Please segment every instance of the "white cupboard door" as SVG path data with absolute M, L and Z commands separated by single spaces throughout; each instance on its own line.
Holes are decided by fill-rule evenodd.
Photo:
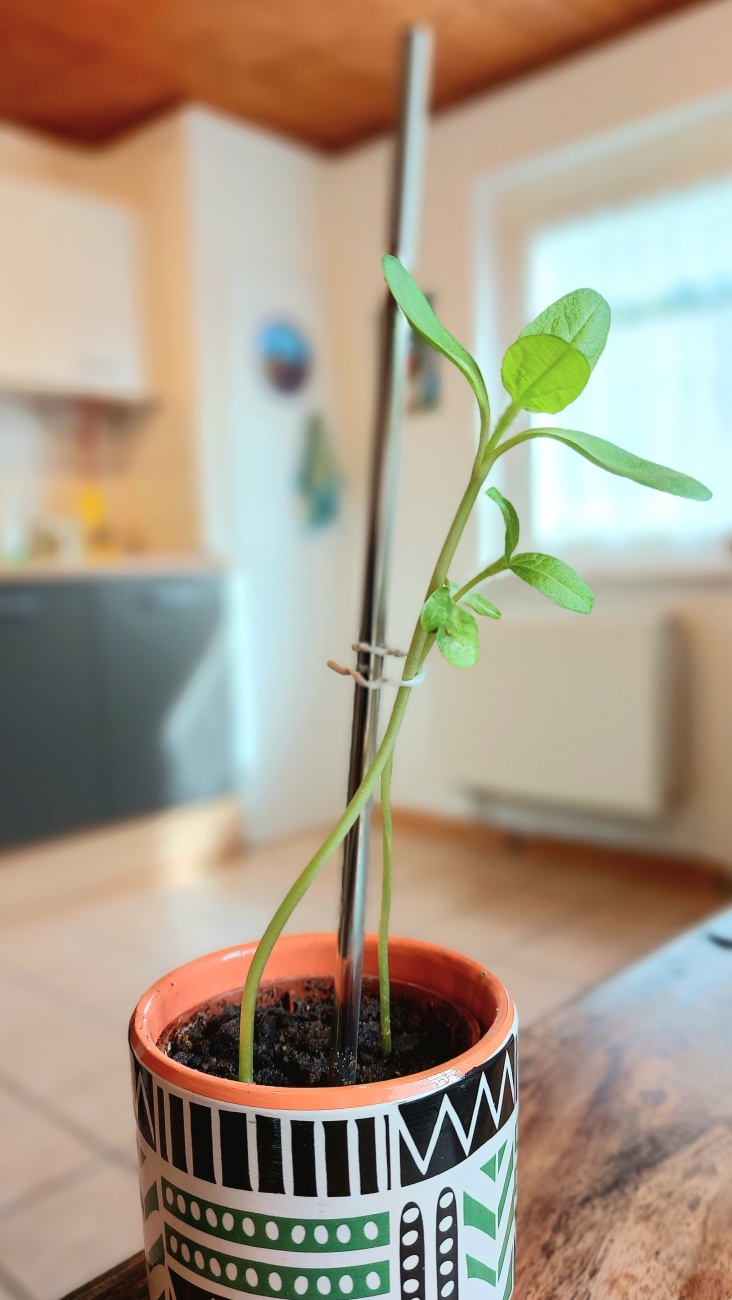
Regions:
M 139 219 L 129 208 L 55 187 L 15 181 L 0 182 L 0 388 L 23 391 L 88 395 L 135 400 L 146 396 L 143 354 L 139 253 Z

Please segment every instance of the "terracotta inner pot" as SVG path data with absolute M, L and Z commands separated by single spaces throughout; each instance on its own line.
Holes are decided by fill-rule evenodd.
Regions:
M 410 1075 L 421 1069 L 436 1068 L 473 1046 L 482 1033 L 474 1015 L 417 984 L 391 984 L 394 1055 L 390 1061 L 382 1055 L 379 1019 L 379 982 L 373 976 L 363 977 L 363 1014 L 359 1037 L 360 1082 L 371 1082 Z M 327 1036 L 334 1019 L 334 982 L 330 980 L 297 980 L 262 984 L 258 998 L 258 1014 L 263 1017 L 256 1037 L 260 1039 L 257 1081 L 272 1086 L 326 1086 L 328 1082 L 323 1030 Z M 215 1077 L 235 1078 L 241 997 L 239 988 L 219 998 L 208 999 L 166 1027 L 157 1044 L 170 1058 Z
M 264 1105 L 266 1093 L 270 1104 L 282 1109 L 302 1109 L 313 1105 L 336 1109 L 359 1104 L 388 1099 L 403 1099 L 433 1090 L 436 1079 L 459 1078 L 483 1062 L 493 1043 L 503 1042 L 514 1016 L 513 1005 L 499 981 L 482 966 L 459 953 L 415 940 L 393 939 L 390 946 L 391 977 L 395 984 L 412 985 L 430 995 L 459 1006 L 477 1026 L 477 1039 L 469 1049 L 437 1069 L 388 1081 L 345 1088 L 274 1088 L 222 1079 L 191 1070 L 167 1057 L 158 1044 L 167 1026 L 206 1000 L 220 998 L 242 985 L 257 945 L 252 944 L 205 956 L 165 976 L 143 996 L 132 1018 L 129 1036 L 138 1059 L 159 1076 L 192 1092 L 241 1105 Z M 288 936 L 278 942 L 266 969 L 267 982 L 279 984 L 334 977 L 337 949 L 335 934 Z M 364 974 L 377 976 L 377 936 L 367 936 L 364 961 Z

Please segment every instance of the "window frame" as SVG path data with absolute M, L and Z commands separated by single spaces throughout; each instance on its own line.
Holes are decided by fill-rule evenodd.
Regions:
M 475 211 L 477 243 L 476 352 L 500 410 L 500 358 L 526 322 L 526 250 L 534 234 L 547 225 L 580 219 L 613 206 L 632 204 L 724 178 L 732 180 L 732 104 L 726 100 L 679 111 L 650 122 L 636 122 L 614 133 L 535 159 L 482 179 L 477 186 Z M 562 557 L 587 572 L 647 581 L 652 578 L 732 577 L 732 517 L 727 535 L 720 533 L 696 546 L 666 536 L 662 542 L 577 544 L 562 548 Z M 498 484 L 516 506 L 522 521 L 521 549 L 536 549 L 531 533 L 530 442 L 497 463 Z M 479 517 L 480 553 L 492 552 L 500 541 L 500 523 L 486 504 Z

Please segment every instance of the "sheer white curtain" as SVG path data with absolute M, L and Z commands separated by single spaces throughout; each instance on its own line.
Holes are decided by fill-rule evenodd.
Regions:
M 539 440 L 531 445 L 531 532 L 541 547 L 576 544 L 603 551 L 639 546 L 647 554 L 657 546 L 691 551 L 721 549 L 732 535 L 732 181 L 725 180 L 536 230 L 527 248 L 526 281 L 529 317 L 572 288 L 586 285 L 601 291 L 611 305 L 613 321 L 608 344 L 585 392 L 571 408 L 555 417 L 534 417 L 532 423 L 582 429 L 620 444 L 635 453 L 693 474 L 711 487 L 715 498 L 705 506 L 650 491 L 602 472 L 560 446 Z

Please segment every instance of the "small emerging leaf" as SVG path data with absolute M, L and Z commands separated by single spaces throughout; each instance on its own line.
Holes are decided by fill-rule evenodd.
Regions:
M 479 593 L 471 592 L 464 597 L 462 603 L 470 607 L 478 615 L 495 619 L 501 618 L 501 612 L 489 601 Z
M 521 336 L 505 353 L 502 368 L 502 383 L 517 407 L 532 412 L 557 413 L 576 399 L 586 386 L 591 373 L 589 361 L 567 341 L 550 334 Z
M 386 255 L 381 259 L 385 279 L 391 293 L 412 327 L 432 348 L 446 356 L 465 375 L 476 396 L 481 412 L 488 413 L 489 401 L 484 379 L 476 361 L 468 352 L 441 323 L 428 301 L 400 260 L 392 255 Z
M 533 586 L 556 604 L 574 612 L 589 614 L 594 606 L 594 596 L 588 584 L 567 564 L 551 556 L 539 553 L 523 553 L 513 557 L 510 566 L 511 570 L 524 581 Z
M 698 480 L 674 470 L 639 457 L 601 438 L 582 432 L 557 428 L 539 428 L 527 431 L 521 440 L 545 437 L 564 443 L 595 465 L 613 474 L 630 479 L 644 486 L 684 498 L 701 501 L 709 500 L 713 493 Z
M 539 314 L 522 332 L 518 337 L 540 334 L 549 334 L 560 338 L 569 343 L 586 358 L 592 371 L 605 346 L 610 326 L 611 316 L 609 305 L 600 294 L 590 288 L 580 288 L 562 297 Z
M 478 627 L 474 617 L 455 603 L 447 587 L 441 587 L 431 594 L 423 607 L 420 617 L 421 626 L 427 631 L 435 633 L 438 647 L 445 658 L 456 667 L 465 668 L 473 666 L 478 661 L 479 645 Z
M 496 487 L 490 487 L 485 494 L 498 505 L 503 515 L 505 523 L 505 557 L 509 561 L 519 541 L 519 531 L 520 527 L 517 513 L 514 507 L 500 492 Z

